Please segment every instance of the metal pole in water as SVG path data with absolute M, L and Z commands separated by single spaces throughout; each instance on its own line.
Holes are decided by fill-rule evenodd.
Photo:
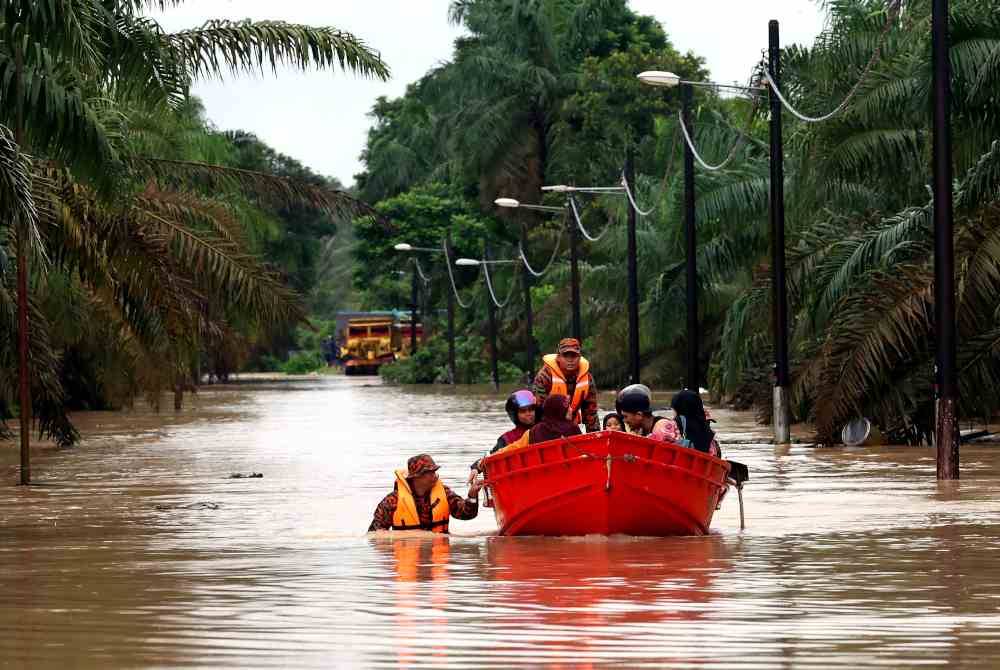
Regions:
M 630 383 L 635 384 L 640 383 L 639 318 L 637 266 L 637 243 L 636 234 L 637 212 L 630 199 L 628 199 L 628 257 L 627 261 L 628 271 L 628 293 L 629 355 Z M 625 164 L 625 178 L 630 188 L 635 188 L 634 150 L 630 142 L 627 152 Z
M 783 164 L 782 107 L 780 100 L 773 93 L 769 96 L 770 110 L 770 217 L 772 256 L 772 302 L 775 360 L 775 373 L 773 403 L 773 431 L 775 444 L 786 444 L 790 442 L 790 381 L 788 347 L 788 314 L 785 257 L 785 225 L 783 183 L 784 179 Z M 769 47 L 768 70 L 776 85 L 780 86 L 780 57 L 779 22 L 772 19 L 769 23 Z
M 527 350 L 528 364 L 526 369 L 531 370 L 536 363 L 537 357 L 537 348 L 533 330 L 533 310 L 531 293 L 532 277 L 526 265 L 522 264 L 522 275 L 523 297 L 525 305 L 525 323 L 527 334 Z M 527 239 L 527 227 L 522 221 L 520 234 L 521 248 L 525 250 L 528 246 Z
M 410 356 L 414 355 L 417 351 L 417 335 L 418 287 L 418 272 L 416 259 L 413 259 L 413 271 L 411 289 L 411 300 L 410 308 L 411 312 L 410 327 Z
M 488 319 L 490 339 L 491 357 L 491 372 L 493 384 L 496 391 L 499 391 L 498 352 L 498 344 L 496 307 L 490 295 L 487 295 Z M 487 263 L 491 260 L 490 248 L 488 244 L 484 244 L 484 256 Z
M 684 174 L 684 211 L 686 238 L 686 292 L 687 314 L 687 372 L 686 387 L 698 393 L 700 387 L 699 354 L 698 294 L 696 256 L 697 248 L 695 218 L 695 198 L 694 157 L 689 144 L 685 141 L 683 166 Z M 692 88 L 689 84 L 681 83 L 682 119 L 690 137 L 694 136 L 691 118 Z
M 579 251 L 579 242 L 580 234 L 575 220 L 571 213 L 567 219 L 569 227 L 571 259 L 571 291 L 572 313 L 572 337 L 583 343 L 580 297 Z
M 456 382 L 455 326 L 455 299 L 454 292 L 449 285 L 447 292 L 447 327 L 448 349 L 448 383 L 454 385 Z M 445 263 L 452 257 L 452 235 L 449 229 L 446 238 L 446 245 L 447 253 L 445 257 Z M 450 272 L 450 267 L 445 269 Z
M 937 479 L 959 479 L 959 440 L 957 416 L 957 369 L 953 224 L 952 155 L 950 108 L 949 5 L 948 0 L 932 0 L 933 120 L 933 170 L 935 238 L 934 265 L 935 336 L 938 377 L 938 396 L 936 400 L 935 440 L 937 453 Z

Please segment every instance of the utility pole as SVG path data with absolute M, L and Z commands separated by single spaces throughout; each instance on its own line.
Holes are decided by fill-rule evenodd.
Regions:
M 537 347 L 533 332 L 533 310 L 531 293 L 532 277 L 528 269 L 526 264 L 522 262 L 522 274 L 523 298 L 525 305 L 525 322 L 527 334 L 527 350 L 528 364 L 525 369 L 530 370 L 537 364 Z M 525 223 L 521 222 L 520 235 L 521 249 L 527 249 L 527 227 Z
M 935 335 L 938 390 L 936 401 L 936 415 L 935 438 L 937 461 L 937 479 L 959 479 L 959 436 L 957 414 L 957 364 L 953 224 L 952 161 L 952 148 L 950 118 L 951 74 L 949 51 L 949 0 L 932 0 L 933 124 L 933 174 L 935 235 L 934 264 Z
M 418 280 L 419 282 L 417 262 L 415 258 L 413 259 L 413 270 L 411 288 L 411 295 L 410 308 L 411 312 L 410 327 L 410 355 L 413 356 L 417 351 L 417 323 L 418 301 Z
M 699 355 L 698 293 L 696 255 L 697 248 L 695 218 L 695 189 L 693 153 L 689 144 L 685 141 L 683 162 L 684 180 L 684 205 L 686 261 L 687 345 L 687 372 L 686 387 L 697 393 L 700 388 Z M 694 137 L 693 126 L 691 121 L 692 89 L 691 84 L 681 83 L 682 120 L 690 137 Z
M 496 312 L 496 308 L 491 295 L 487 293 L 486 297 L 488 309 L 488 319 L 491 350 L 491 371 L 493 384 L 496 391 L 499 391 L 498 352 L 497 317 Z M 490 249 L 488 243 L 484 243 L 484 257 L 487 264 L 491 259 Z M 483 270 L 488 273 L 488 267 Z
M 770 113 L 770 205 L 769 210 L 771 233 L 772 273 L 772 306 L 775 360 L 775 373 L 773 395 L 773 431 L 775 444 L 788 444 L 790 440 L 790 380 L 788 346 L 788 314 L 785 255 L 785 228 L 783 184 L 784 180 L 783 161 L 782 104 L 772 90 L 769 95 Z M 780 86 L 780 56 L 779 23 L 772 19 L 769 23 L 769 48 L 768 71 L 776 86 Z
M 455 298 L 453 288 L 449 283 L 447 293 L 447 327 L 448 349 L 448 383 L 454 385 L 457 379 L 456 370 L 455 337 Z M 447 264 L 452 256 L 452 236 L 450 228 L 447 232 L 445 244 L 446 244 L 445 264 Z M 446 266 L 446 272 L 451 272 L 451 268 Z
M 582 344 L 583 341 L 580 296 L 579 251 L 579 242 L 580 234 L 574 217 L 570 213 L 566 219 L 569 226 L 571 269 L 571 291 L 572 313 L 572 336 Z
M 630 384 L 640 383 L 640 361 L 639 318 L 637 264 L 637 240 L 636 235 L 637 213 L 631 198 L 626 197 L 628 208 L 627 240 L 628 249 L 627 253 L 628 291 L 629 358 Z M 625 178 L 629 188 L 635 189 L 634 149 L 630 141 L 628 147 L 625 162 Z

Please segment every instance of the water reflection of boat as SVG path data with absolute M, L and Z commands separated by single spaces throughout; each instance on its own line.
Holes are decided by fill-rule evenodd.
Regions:
M 485 459 L 486 480 L 494 499 L 494 508 L 501 535 L 557 535 L 622 534 L 646 536 L 706 535 L 719 498 L 725 489 L 730 466 L 728 462 L 691 449 L 623 433 L 605 431 L 545 442 L 523 448 L 500 452 Z
M 495 537 L 487 542 L 488 580 L 504 583 L 496 591 L 513 604 L 531 609 L 523 614 L 537 623 L 574 625 L 645 624 L 668 620 L 689 621 L 702 619 L 710 610 L 709 605 L 716 595 L 713 586 L 715 575 L 728 569 L 726 548 L 719 537 L 657 538 L 604 538 L 568 539 Z

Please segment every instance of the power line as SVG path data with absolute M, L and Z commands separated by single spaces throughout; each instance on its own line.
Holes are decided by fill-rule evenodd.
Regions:
M 481 264 L 490 296 L 494 304 L 498 308 L 504 308 L 510 301 L 513 295 L 514 289 L 516 285 L 516 280 L 512 278 L 510 286 L 510 290 L 506 299 L 501 303 L 497 298 L 491 281 L 488 264 L 490 263 L 484 258 L 481 263 Z
M 843 101 L 830 112 L 824 115 L 815 117 L 808 116 L 796 110 L 788 101 L 781 92 L 768 71 L 764 69 L 763 75 L 769 84 L 770 88 L 789 112 L 802 121 L 809 123 L 816 123 L 823 122 L 832 118 L 844 110 L 856 95 L 865 79 L 880 57 L 891 29 L 899 16 L 902 0 L 889 0 L 887 6 L 887 19 L 880 36 L 879 41 L 872 55 L 858 79 Z
M 590 235 L 583 225 L 575 202 L 575 198 L 571 197 L 569 199 L 572 212 L 579 230 L 588 241 L 593 242 L 599 241 L 607 232 L 610 228 L 613 220 L 609 220 L 605 227 L 599 235 L 595 236 Z
M 443 239 L 442 244 L 446 260 L 446 266 L 450 282 L 451 288 L 454 294 L 457 304 L 464 309 L 470 308 L 471 303 L 464 303 L 461 298 L 454 278 L 450 256 L 447 241 Z
M 560 247 L 564 231 L 560 230 L 559 236 L 556 241 L 556 245 L 548 262 L 541 271 L 537 271 L 532 268 L 525 254 L 523 247 L 519 241 L 518 249 L 520 257 L 525 267 L 530 274 L 537 278 L 544 276 L 554 263 L 560 250 Z

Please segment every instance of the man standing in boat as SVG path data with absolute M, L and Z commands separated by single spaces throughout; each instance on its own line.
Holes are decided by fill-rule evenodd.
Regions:
M 470 520 L 478 515 L 478 494 L 483 485 L 481 480 L 472 481 L 466 498 L 460 497 L 442 483 L 436 473 L 439 468 L 429 454 L 421 454 L 408 459 L 407 471 L 396 470 L 395 490 L 384 498 L 377 507 L 368 531 L 387 530 L 426 530 L 438 533 L 447 533 L 450 516 L 462 520 Z
M 601 430 L 598 414 L 597 391 L 588 360 L 582 356 L 580 342 L 574 338 L 564 338 L 559 342 L 556 353 L 543 356 L 543 366 L 536 376 L 532 388 L 540 406 L 549 395 L 564 395 L 570 398 L 570 405 L 566 419 L 576 424 L 583 424 L 588 432 L 595 432 Z

